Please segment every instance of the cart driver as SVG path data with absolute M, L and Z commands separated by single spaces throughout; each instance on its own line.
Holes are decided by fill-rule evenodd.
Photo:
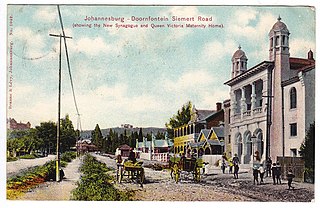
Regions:
M 133 148 L 130 148 L 130 150 L 128 160 L 130 160 L 134 163 L 136 163 L 136 159 L 135 154 L 133 151 Z

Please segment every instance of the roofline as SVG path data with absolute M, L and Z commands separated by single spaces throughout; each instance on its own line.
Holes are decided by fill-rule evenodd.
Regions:
M 269 67 L 274 65 L 274 62 L 272 61 L 264 61 L 252 67 L 241 74 L 224 83 L 225 84 L 231 86 L 234 84 L 235 84 L 246 78 L 246 77 L 251 75 L 255 73 L 257 73 Z

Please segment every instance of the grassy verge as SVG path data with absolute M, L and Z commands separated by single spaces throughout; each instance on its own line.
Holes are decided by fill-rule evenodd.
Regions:
M 24 172 L 16 176 L 12 177 L 7 180 L 7 199 L 12 200 L 17 199 L 20 195 L 42 183 L 47 182 L 45 181 L 55 180 L 56 174 L 56 166 L 55 161 L 52 160 L 44 164 L 44 165 L 31 168 Z M 74 153 L 65 153 L 61 155 L 61 167 L 66 167 L 67 163 L 72 161 L 66 161 L 62 159 L 64 154 L 68 155 L 72 155 Z
M 73 200 L 94 201 L 126 201 L 130 200 L 131 194 L 126 192 L 119 191 L 113 187 L 112 182 L 114 180 L 112 176 L 108 175 L 106 172 L 110 170 L 105 164 L 100 162 L 94 157 L 90 155 L 85 155 L 84 162 L 80 169 L 83 175 L 78 183 L 78 187 L 73 191 Z

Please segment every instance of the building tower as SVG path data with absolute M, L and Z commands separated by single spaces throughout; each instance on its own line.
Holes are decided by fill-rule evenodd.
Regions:
M 247 70 L 247 60 L 248 60 L 246 56 L 244 51 L 242 49 L 241 51 L 241 46 L 239 45 L 238 49 L 234 54 L 232 58 L 232 78 L 233 78 Z
M 267 151 L 270 151 L 270 155 L 274 161 L 277 156 L 282 156 L 283 128 L 283 114 L 282 109 L 283 103 L 283 99 L 281 83 L 285 80 L 288 80 L 291 75 L 289 59 L 290 58 L 289 47 L 289 37 L 290 33 L 286 25 L 281 21 L 281 17 L 279 16 L 278 20 L 273 26 L 269 33 L 269 40 L 270 44 L 269 51 L 269 59 L 274 62 L 274 67 L 269 77 L 270 87 L 268 95 L 269 97 L 266 104 L 271 106 L 270 113 L 270 126 L 271 130 L 270 137 L 270 147 L 267 146 Z

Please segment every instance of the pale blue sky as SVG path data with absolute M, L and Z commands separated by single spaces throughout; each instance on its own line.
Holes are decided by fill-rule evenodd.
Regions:
M 60 7 L 66 34 L 74 38 L 67 43 L 68 47 L 72 73 L 83 129 L 94 129 L 96 122 L 103 128 L 119 126 L 123 123 L 129 123 L 135 126 L 151 126 L 164 127 L 165 122 L 185 103 L 190 100 L 198 109 L 215 109 L 215 103 L 229 98 L 229 88 L 222 84 L 230 78 L 231 70 L 231 58 L 240 43 L 248 58 L 248 68 L 268 59 L 268 34 L 279 15 L 290 31 L 290 56 L 305 58 L 309 49 L 315 50 L 315 11 L 310 7 L 268 7 L 246 6 L 111 6 L 84 6 L 64 5 Z M 13 36 L 8 35 L 8 40 L 13 42 L 13 109 L 8 111 L 8 116 L 24 122 L 30 121 L 33 126 L 37 125 L 42 121 L 56 121 L 57 113 L 58 39 L 49 36 L 49 33 L 59 34 L 61 30 L 56 6 L 24 5 L 8 5 L 8 16 L 13 15 Z M 173 28 L 141 29 L 72 28 L 73 23 L 84 23 L 85 16 L 109 16 L 129 18 L 133 16 L 149 17 L 167 17 L 171 20 L 171 16 L 190 17 L 204 16 L 213 18 L 213 24 L 223 24 L 224 28 L 208 29 Z M 77 121 L 71 91 L 65 58 L 63 55 L 62 115 L 69 114 L 75 125 Z M 145 22 L 165 25 L 170 22 Z M 125 25 L 134 23 L 126 20 Z

